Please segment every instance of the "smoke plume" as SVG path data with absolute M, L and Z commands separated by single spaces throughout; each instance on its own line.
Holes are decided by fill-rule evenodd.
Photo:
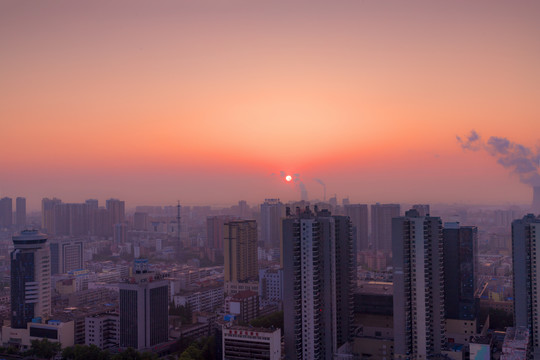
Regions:
M 472 130 L 470 134 L 464 138 L 455 136 L 463 149 L 473 151 L 484 150 L 492 156 L 496 158 L 498 163 L 511 171 L 517 175 L 522 183 L 534 186 L 540 186 L 540 176 L 539 172 L 540 164 L 540 152 L 538 148 L 533 150 L 523 145 L 515 143 L 505 138 L 492 136 L 485 143 L 477 132 Z

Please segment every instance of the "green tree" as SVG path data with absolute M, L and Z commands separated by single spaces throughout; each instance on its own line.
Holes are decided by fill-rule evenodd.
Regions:
M 62 358 L 65 360 L 107 360 L 110 358 L 110 354 L 106 351 L 102 350 L 95 345 L 76 345 L 72 347 L 65 348 L 62 353 Z
M 31 345 L 30 354 L 43 359 L 52 359 L 55 355 L 61 351 L 61 344 L 57 342 L 52 342 L 47 339 L 43 339 L 39 340 L 32 340 Z
M 283 335 L 284 321 L 284 315 L 283 311 L 278 311 L 268 315 L 257 318 L 250 321 L 250 325 L 255 327 L 270 328 L 280 328 Z

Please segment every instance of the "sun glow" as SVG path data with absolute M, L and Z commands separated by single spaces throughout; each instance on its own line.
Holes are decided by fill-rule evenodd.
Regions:
M 289 182 L 292 180 L 292 176 L 291 175 L 287 175 L 285 178 L 286 181 Z

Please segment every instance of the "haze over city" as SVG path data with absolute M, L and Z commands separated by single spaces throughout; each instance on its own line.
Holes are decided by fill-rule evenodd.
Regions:
M 455 136 L 465 139 L 474 130 L 486 141 L 493 135 L 530 148 L 532 158 L 538 154 L 540 54 L 537 20 L 540 16 L 540 4 L 532 1 L 334 1 L 330 2 L 278 1 L 59 1 L 51 2 L 3 1 L 0 7 L 0 78 L 0 142 L 4 150 L 0 159 L 0 195 L 27 197 L 29 210 L 40 208 L 41 198 L 57 196 L 70 203 L 90 198 L 123 198 L 130 207 L 139 204 L 231 204 L 243 199 L 255 204 L 268 197 L 296 200 L 301 196 L 297 185 L 285 183 L 279 173 L 298 174 L 311 199 L 323 199 L 323 181 L 328 193 L 350 198 L 352 202 L 451 202 L 495 204 L 530 203 L 531 190 L 511 168 L 502 167 L 489 151 L 468 151 Z

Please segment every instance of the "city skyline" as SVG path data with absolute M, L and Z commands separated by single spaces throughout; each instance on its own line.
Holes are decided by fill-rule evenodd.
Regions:
M 230 204 L 242 199 L 258 204 L 267 198 L 278 198 L 285 202 L 300 199 L 299 182 L 285 183 L 279 173 L 296 174 L 312 200 L 330 196 L 349 197 L 352 203 L 431 203 L 450 202 L 495 204 L 530 203 L 532 189 L 485 151 L 467 152 L 455 136 L 466 137 L 473 129 L 486 139 L 494 135 L 528 147 L 537 155 L 540 110 L 537 106 L 540 50 L 537 34 L 540 4 L 530 1 L 511 3 L 503 1 L 455 2 L 341 1 L 335 2 L 161 1 L 149 3 L 141 1 L 46 2 L 34 7 L 19 1 L 4 1 L 0 6 L 0 43 L 6 55 L 0 58 L 3 85 L 0 89 L 1 142 L 6 150 L 0 160 L 0 197 L 26 197 L 28 211 L 39 209 L 42 197 L 57 197 L 69 202 L 116 197 L 133 204 Z

